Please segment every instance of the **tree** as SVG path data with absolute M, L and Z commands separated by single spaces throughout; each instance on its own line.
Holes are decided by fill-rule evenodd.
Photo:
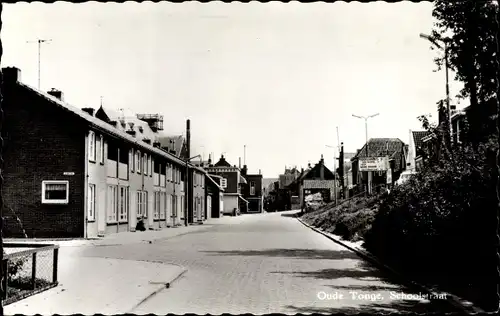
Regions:
M 449 64 L 451 69 L 455 71 L 457 80 L 464 82 L 464 87 L 457 97 L 470 99 L 470 111 L 466 114 L 469 125 L 468 139 L 476 148 L 490 132 L 486 127 L 488 111 L 482 111 L 496 96 L 496 36 L 497 28 L 495 18 L 496 8 L 492 1 L 485 1 L 463 0 L 457 1 L 437 0 L 434 5 L 433 16 L 436 20 L 433 36 L 446 42 L 448 46 Z M 435 60 L 439 68 L 444 64 L 444 57 L 440 57 Z

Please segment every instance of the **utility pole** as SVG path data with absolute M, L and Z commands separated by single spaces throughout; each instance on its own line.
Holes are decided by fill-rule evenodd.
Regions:
M 368 123 L 367 125 L 368 119 L 369 119 L 379 115 L 379 113 L 378 113 L 368 116 L 360 116 L 352 114 L 352 116 L 357 118 L 364 119 L 365 121 L 365 133 L 366 145 L 365 143 L 366 149 L 366 158 L 370 157 L 369 156 L 369 151 L 368 132 Z M 368 171 L 367 192 L 368 196 L 369 195 L 371 194 L 372 184 L 372 171 Z
M 41 70 L 41 45 L 44 43 L 48 43 L 52 41 L 51 39 L 38 39 L 35 41 L 27 41 L 27 43 L 37 43 L 38 45 L 38 90 L 40 90 L 40 86 Z
M 244 145 L 244 165 L 246 165 L 246 145 Z

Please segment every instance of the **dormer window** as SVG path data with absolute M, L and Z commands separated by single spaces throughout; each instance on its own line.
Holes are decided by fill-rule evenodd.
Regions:
M 140 126 L 138 128 L 141 134 L 142 132 L 143 134 L 143 128 L 144 127 Z

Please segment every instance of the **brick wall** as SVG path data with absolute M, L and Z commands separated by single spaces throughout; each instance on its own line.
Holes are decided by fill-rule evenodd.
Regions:
M 11 237 L 19 236 L 20 230 L 14 221 L 13 212 L 17 213 L 29 237 L 84 237 L 84 199 L 85 129 L 83 125 L 59 109 L 49 101 L 37 95 L 33 92 L 8 82 L 4 87 L 4 103 L 5 119 L 2 133 L 5 141 L 4 154 L 5 163 L 4 168 L 5 184 L 4 189 L 6 225 L 4 232 L 6 237 Z M 51 205 L 41 204 L 42 180 L 69 180 L 69 205 Z M 63 172 L 74 172 L 73 176 L 64 176 Z

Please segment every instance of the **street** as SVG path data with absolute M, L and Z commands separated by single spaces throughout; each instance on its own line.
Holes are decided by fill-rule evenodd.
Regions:
M 171 263 L 185 266 L 189 271 L 169 289 L 165 289 L 136 308 L 133 312 L 137 314 L 154 313 L 209 313 L 213 314 L 230 313 L 317 313 L 397 311 L 402 312 L 441 312 L 452 311 L 451 306 L 444 300 L 430 301 L 409 297 L 413 292 L 394 281 L 350 251 L 304 226 L 292 217 L 293 212 L 246 215 L 217 222 L 202 229 L 191 233 L 155 241 L 150 244 L 132 244 L 120 246 L 101 246 L 86 248 L 82 255 L 87 256 Z M 407 295 L 399 300 L 395 295 Z

